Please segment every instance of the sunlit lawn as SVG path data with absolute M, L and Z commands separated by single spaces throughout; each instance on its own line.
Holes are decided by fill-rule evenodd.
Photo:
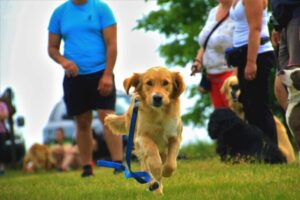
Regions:
M 198 199 L 254 199 L 291 199 L 296 200 L 300 199 L 300 168 L 297 164 L 287 165 L 269 165 L 255 164 L 249 165 L 245 164 L 235 165 L 223 164 L 216 158 L 205 160 L 180 160 L 178 163 L 178 168 L 174 175 L 169 179 L 164 179 L 164 196 L 157 199 L 187 199 L 191 200 Z M 112 170 L 97 167 L 95 171 L 95 177 L 82 179 L 80 176 L 80 171 L 75 171 L 63 173 L 57 172 L 42 172 L 34 174 L 25 174 L 19 171 L 13 170 L 9 170 L 4 176 L 0 177 L 0 199 L 58 199 L 95 199 L 99 200 L 104 199 L 154 199 L 153 194 L 146 189 L 146 185 L 139 184 L 133 180 L 124 178 L 123 174 L 113 175 Z M 133 169 L 137 170 L 137 165 L 135 164 Z

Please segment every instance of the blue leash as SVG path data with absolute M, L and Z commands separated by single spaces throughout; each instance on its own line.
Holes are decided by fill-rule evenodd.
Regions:
M 131 167 L 131 155 L 133 144 L 135 127 L 138 113 L 138 101 L 136 98 L 135 101 L 132 114 L 130 126 L 128 140 L 126 151 L 125 159 L 127 164 L 127 167 L 124 165 L 120 163 L 102 160 L 98 160 L 97 162 L 97 166 L 104 167 L 113 168 L 119 171 L 124 171 L 125 178 L 133 178 L 137 181 L 142 184 L 150 182 L 151 178 L 149 174 L 145 171 L 132 172 Z

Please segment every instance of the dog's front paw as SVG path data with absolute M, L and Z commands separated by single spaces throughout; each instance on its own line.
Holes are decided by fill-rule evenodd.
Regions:
M 170 177 L 172 175 L 176 168 L 176 163 L 172 163 L 174 164 L 168 164 L 164 165 L 162 175 L 165 177 Z
M 163 189 L 162 184 L 161 184 L 157 181 L 153 181 L 155 182 L 150 183 L 148 188 L 149 190 L 150 191 L 154 193 L 154 194 L 161 195 L 163 194 Z

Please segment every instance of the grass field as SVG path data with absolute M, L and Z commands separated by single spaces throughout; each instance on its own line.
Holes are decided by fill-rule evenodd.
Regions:
M 53 200 L 60 199 L 95 199 L 99 200 L 120 199 L 169 199 L 173 200 L 178 199 L 182 200 L 186 199 L 190 200 L 203 199 L 215 200 L 216 199 L 247 199 L 251 200 L 264 199 L 285 199 L 300 200 L 300 168 L 297 164 L 286 165 L 241 164 L 233 165 L 220 163 L 217 157 L 209 159 L 203 160 L 190 159 L 178 161 L 178 168 L 174 175 L 169 179 L 164 179 L 164 196 L 154 198 L 153 194 L 146 190 L 146 186 L 139 184 L 131 179 L 124 179 L 123 174 L 115 175 L 114 176 L 111 169 L 101 168 L 96 167 L 95 172 L 95 177 L 82 179 L 80 176 L 80 171 L 75 171 L 62 173 L 58 172 L 42 172 L 34 174 L 23 174 L 22 172 L 14 170 L 8 170 L 4 176 L 0 177 L 0 199 L 5 200 L 20 199 L 24 200 L 29 199 L 49 199 Z M 136 162 L 133 167 L 136 171 L 138 168 Z

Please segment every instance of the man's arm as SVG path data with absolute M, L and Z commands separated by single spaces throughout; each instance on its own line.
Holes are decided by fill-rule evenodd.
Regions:
M 113 78 L 112 80 L 113 72 L 117 56 L 117 25 L 112 25 L 114 26 L 108 26 L 110 27 L 104 29 L 103 32 L 104 39 L 106 46 L 106 67 L 104 71 L 103 77 L 100 80 L 98 88 L 100 94 L 105 96 L 110 94 L 112 92 L 113 86 Z
M 67 59 L 63 56 L 61 54 L 59 50 L 60 49 L 61 37 L 60 35 L 54 34 L 49 32 L 48 43 L 48 53 L 51 58 L 65 69 L 67 73 L 66 73 L 68 77 L 73 76 L 73 77 L 77 76 L 78 72 L 78 69 L 75 63 Z

